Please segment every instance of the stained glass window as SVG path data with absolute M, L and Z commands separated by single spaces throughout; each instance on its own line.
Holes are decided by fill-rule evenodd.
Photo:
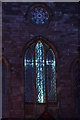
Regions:
M 55 56 L 52 50 L 50 49 L 47 54 L 46 61 L 47 77 L 47 91 L 48 101 L 53 102 L 51 101 L 56 101 L 56 77 L 55 64 Z
M 34 23 L 38 24 L 42 24 L 46 23 L 49 19 L 49 15 L 48 11 L 44 8 L 40 7 L 38 7 L 34 8 L 31 12 L 31 18 Z
M 56 67 L 55 69 L 56 65 L 55 55 L 53 51 L 50 47 L 50 46 L 44 43 L 40 40 L 39 39 L 35 45 L 34 44 L 34 43 L 30 45 L 25 54 L 24 58 L 25 74 L 25 102 L 34 102 L 34 96 L 36 96 L 36 102 L 41 103 L 46 103 L 46 101 L 51 102 L 55 102 L 56 100 Z
M 41 103 L 45 102 L 45 72 L 44 59 L 44 51 L 42 43 L 39 41 L 36 46 L 35 51 L 35 57 L 36 71 L 36 92 L 37 100 L 40 104 Z
M 28 48 L 25 54 L 24 60 L 25 70 L 25 83 L 24 81 L 25 88 L 25 92 L 24 90 L 25 94 L 25 102 L 33 102 L 34 100 L 34 73 L 33 68 L 34 70 L 34 65 L 33 56 L 31 51 L 30 48 Z

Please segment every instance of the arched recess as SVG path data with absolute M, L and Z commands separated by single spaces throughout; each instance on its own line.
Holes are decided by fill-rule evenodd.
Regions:
M 9 102 L 8 104 L 9 100 L 8 102 L 8 94 L 9 96 L 8 91 L 9 87 L 8 89 L 9 86 L 8 83 L 9 85 L 8 81 L 9 75 L 8 77 L 9 73 L 8 75 L 9 71 L 9 66 L 7 61 L 5 57 L 3 55 L 2 58 L 2 118 L 8 118 L 9 116 L 9 107 L 8 109 Z
M 76 117 L 80 118 L 80 59 L 79 58 L 75 59 L 72 63 L 72 67 L 71 72 L 73 74 L 71 74 L 73 82 L 72 81 L 73 85 L 73 94 L 74 98 L 73 96 L 74 100 L 74 111 L 75 117 Z
M 41 36 L 38 36 L 31 40 L 30 42 L 25 45 L 23 61 L 24 67 L 24 99 L 25 117 L 27 117 L 29 113 L 30 116 L 30 108 L 31 106 L 32 108 L 32 114 L 33 116 L 37 114 L 40 114 L 46 109 L 44 108 L 48 109 L 48 105 L 51 104 L 57 104 L 57 54 L 56 50 L 53 45 L 52 43 L 51 43 L 46 39 Z M 39 108 L 40 108 L 42 105 L 43 109 L 41 112 Z M 30 107 L 29 106 L 30 104 Z

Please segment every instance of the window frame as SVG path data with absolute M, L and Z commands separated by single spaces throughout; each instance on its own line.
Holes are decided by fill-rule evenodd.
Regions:
M 36 36 L 38 37 L 34 37 L 31 41 L 26 43 L 25 46 L 24 50 L 23 63 L 23 68 L 24 66 L 24 57 L 26 52 L 29 47 L 31 51 L 32 53 L 33 51 L 34 56 L 33 54 L 34 64 L 34 81 L 35 79 L 34 84 L 35 82 L 34 89 L 34 102 L 26 102 L 25 99 L 25 94 L 24 97 L 24 101 L 27 105 L 27 103 L 30 104 L 35 104 L 33 103 L 40 104 L 49 104 L 47 103 L 55 105 L 54 104 L 56 105 L 58 102 L 57 86 L 58 85 L 57 82 L 57 60 L 58 58 L 56 50 L 52 43 L 48 41 L 49 40 L 41 36 Z M 46 61 L 46 57 L 45 57 L 47 53 L 49 50 L 49 49 L 53 49 L 52 50 L 55 55 L 55 62 L 56 60 L 55 65 L 56 79 L 56 97 L 57 97 L 56 101 L 51 102 L 47 101 L 47 91 L 46 78 L 46 63 L 45 64 L 45 82 L 46 96 L 46 102 L 44 103 L 40 103 L 36 101 L 36 81 L 35 72 L 36 74 L 35 69 L 36 69 L 35 62 L 35 53 L 30 47 L 33 43 L 35 43 L 34 48 L 34 50 L 38 41 L 42 41 L 41 42 L 43 45 L 44 48 L 45 46 L 44 44 L 47 44 L 49 47 L 46 53 L 45 54 L 45 47 L 44 49 L 44 55 L 45 63 Z M 25 82 L 24 84 L 24 92 L 25 90 Z M 25 81 L 25 76 L 24 79 Z M 25 73 L 25 70 L 24 71 Z
M 25 17 L 25 21 L 28 20 L 29 20 L 29 23 L 38 27 L 42 26 L 40 27 L 48 25 L 50 22 L 53 16 L 52 10 L 51 9 L 48 5 L 44 3 L 45 4 L 41 3 L 35 3 L 37 4 L 33 3 L 28 9 L 25 14 L 24 17 Z M 43 24 L 36 24 L 36 23 L 32 21 L 31 16 L 31 11 L 36 8 L 38 8 L 39 7 L 45 9 L 48 13 L 49 14 L 49 18 L 48 21 Z

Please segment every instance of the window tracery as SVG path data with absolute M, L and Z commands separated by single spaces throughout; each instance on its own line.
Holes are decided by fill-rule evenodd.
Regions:
M 40 24 L 46 24 L 44 23 L 48 22 L 49 18 L 49 12 L 45 9 L 47 8 L 40 7 L 36 7 L 32 9 L 31 12 L 31 18 L 33 22 L 33 23 Z
M 28 48 L 25 53 L 24 61 L 25 71 L 25 102 L 35 102 L 33 101 L 36 100 L 37 103 L 46 103 L 46 100 L 50 102 L 56 102 L 57 95 L 56 94 L 56 65 L 55 55 L 53 51 L 46 43 L 41 41 L 42 40 L 38 40 L 37 43 L 35 42 L 31 44 Z M 35 100 L 34 98 L 35 94 L 36 95 L 36 99 Z M 32 47 L 33 46 L 35 47 Z M 34 92 L 35 91 L 37 92 Z

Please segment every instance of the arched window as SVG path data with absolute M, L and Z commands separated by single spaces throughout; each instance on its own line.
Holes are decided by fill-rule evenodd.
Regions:
M 24 62 L 25 76 L 24 74 L 25 82 L 24 81 L 25 89 L 25 102 L 34 102 L 36 101 L 38 103 L 46 103 L 47 101 L 50 102 L 56 102 L 57 97 L 56 92 L 56 62 L 55 55 L 54 51 L 50 45 L 46 43 L 41 39 L 37 39 L 36 41 L 29 44 L 26 50 L 24 58 Z
M 34 23 L 39 25 L 47 23 L 49 20 L 50 15 L 48 10 L 44 7 L 37 6 L 32 9 L 30 14 L 31 18 L 31 19 L 33 22 Z
M 75 112 L 78 118 L 79 116 L 80 118 L 80 60 L 77 60 L 74 66 L 73 73 L 74 78 L 73 76 L 74 80 L 74 90 L 75 104 Z

